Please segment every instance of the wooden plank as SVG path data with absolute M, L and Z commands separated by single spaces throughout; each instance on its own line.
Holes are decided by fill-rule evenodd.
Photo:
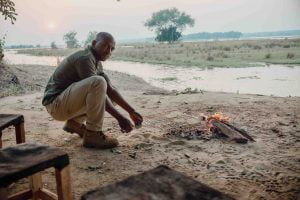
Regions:
M 21 124 L 15 125 L 16 142 L 17 144 L 21 143 L 25 143 L 25 135 L 24 122 L 19 123 Z
M 44 188 L 43 188 L 38 192 L 38 196 L 43 200 L 57 200 L 58 198 L 56 194 Z
M 70 171 L 70 167 L 69 165 L 61 169 L 56 168 L 55 171 L 56 178 L 56 182 L 57 190 L 58 200 L 71 200 L 73 199 L 71 187 L 71 180 Z
M 0 199 L 3 200 L 7 200 L 8 196 L 7 188 L 0 187 Z
M 165 166 L 160 166 L 156 168 L 135 176 L 132 176 L 120 182 L 101 188 L 96 189 L 88 192 L 84 194 L 81 198 L 81 200 L 124 200 L 143 199 L 148 200 L 152 199 L 175 200 L 223 200 L 233 200 L 233 198 L 204 184 L 197 181 L 192 178 L 171 169 Z
M 0 130 L 0 150 L 2 147 L 2 130 Z
M 24 143 L 22 144 L 17 144 L 17 145 L 0 149 L 0 164 L 1 162 L 0 171 L 0 187 L 5 187 L 14 182 L 22 178 L 24 178 L 41 171 L 47 169 L 51 167 L 62 168 L 69 164 L 69 158 L 67 153 L 55 147 L 51 147 L 47 145 L 35 144 Z
M 9 196 L 8 200 L 21 200 L 28 199 L 32 198 L 32 193 L 30 189 L 28 189 L 17 193 L 10 196 Z
M 24 122 L 24 119 L 23 115 L 13 114 L 0 114 L 0 130 L 2 130 L 10 126 L 20 124 L 22 122 Z
M 229 137 L 229 139 L 237 142 L 238 143 L 247 143 L 248 141 L 248 139 L 247 139 L 241 135 L 235 130 L 231 128 L 230 127 L 223 123 L 218 120 L 212 120 L 211 122 L 215 128 L 219 129 L 220 131 L 228 137 Z
M 38 200 L 39 198 L 38 193 L 42 187 L 42 178 L 41 173 L 37 173 L 29 177 L 30 181 L 30 188 L 32 192 L 32 199 L 34 200 Z

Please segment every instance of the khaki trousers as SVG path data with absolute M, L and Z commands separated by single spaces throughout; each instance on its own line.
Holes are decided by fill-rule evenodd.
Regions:
M 55 119 L 60 121 L 73 120 L 79 123 L 83 123 L 86 119 L 86 129 L 94 131 L 102 131 L 102 128 L 105 110 L 106 96 L 107 84 L 105 79 L 101 76 L 93 76 L 72 84 L 67 88 L 50 104 L 46 105 L 46 108 L 49 114 Z

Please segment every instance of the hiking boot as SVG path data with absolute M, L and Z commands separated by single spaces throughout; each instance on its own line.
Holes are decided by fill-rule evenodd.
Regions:
M 83 139 L 83 146 L 89 148 L 95 148 L 104 149 L 113 148 L 119 145 L 117 138 L 116 140 L 116 138 L 109 137 L 105 135 L 104 135 L 102 131 L 92 131 L 86 130 Z
M 77 133 L 81 138 L 83 137 L 86 130 L 85 126 L 84 124 L 80 124 L 72 120 L 68 120 L 63 127 L 63 130 L 72 134 L 75 133 Z

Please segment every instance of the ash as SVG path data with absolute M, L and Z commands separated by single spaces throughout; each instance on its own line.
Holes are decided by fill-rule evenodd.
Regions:
M 190 125 L 175 127 L 170 128 L 167 133 L 166 135 L 169 136 L 173 136 L 186 139 L 189 140 L 210 140 L 215 135 L 206 128 L 202 126 L 197 124 L 198 125 Z

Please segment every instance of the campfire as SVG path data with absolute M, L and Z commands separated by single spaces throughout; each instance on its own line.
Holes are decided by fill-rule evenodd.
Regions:
M 227 138 L 232 141 L 234 141 L 238 143 L 246 143 L 249 141 L 255 141 L 246 131 L 233 125 L 228 121 L 230 121 L 229 117 L 220 112 L 218 112 L 208 117 L 204 115 L 201 116 L 203 122 L 204 120 L 204 124 L 202 123 L 197 124 L 193 126 L 181 126 L 178 128 L 174 128 L 169 131 L 168 135 L 174 135 L 188 139 L 209 139 L 215 136 L 222 136 Z
M 224 114 L 219 112 L 214 114 L 209 117 L 203 116 L 203 118 L 202 118 L 206 123 L 206 125 L 209 131 L 216 134 L 221 134 L 238 143 L 246 143 L 250 140 L 251 141 L 255 141 L 246 131 L 235 126 L 229 123 L 229 117 L 225 116 Z

